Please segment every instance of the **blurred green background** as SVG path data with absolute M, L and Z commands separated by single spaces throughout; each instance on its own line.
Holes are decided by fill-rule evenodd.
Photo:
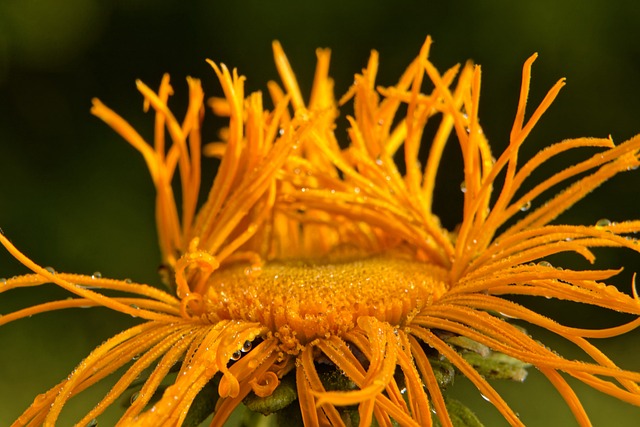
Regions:
M 537 51 L 531 100 L 536 103 L 559 77 L 567 77 L 568 85 L 529 139 L 525 153 L 529 155 L 544 146 L 569 137 L 611 135 L 618 143 L 640 132 L 640 10 L 635 1 L 459 1 L 455 2 L 401 1 L 395 2 L 327 0 L 322 2 L 248 1 L 243 2 L 181 1 L 3 0 L 0 4 L 0 226 L 18 247 L 39 263 L 63 271 L 90 273 L 157 284 L 158 253 L 153 217 L 154 190 L 141 157 L 89 112 L 91 97 L 98 97 L 149 136 L 153 119 L 141 112 L 142 101 L 133 84 L 138 77 L 155 88 L 164 72 L 170 72 L 176 93 L 172 106 L 185 106 L 186 76 L 202 77 L 207 95 L 221 94 L 205 57 L 237 68 L 248 77 L 248 90 L 263 90 L 267 80 L 277 78 L 270 46 L 272 39 L 281 40 L 304 90 L 310 87 L 317 47 L 332 47 L 332 70 L 338 95 L 345 92 L 373 48 L 381 52 L 380 84 L 393 84 L 406 65 L 414 58 L 428 33 L 435 39 L 430 59 L 442 70 L 470 58 L 484 67 L 480 120 L 497 154 L 504 148 L 515 112 L 523 60 Z M 90 349 L 134 321 L 101 308 L 44 314 L 0 327 L 0 426 L 8 425 L 37 395 L 64 378 Z M 619 175 L 561 219 L 573 223 L 595 223 L 600 217 L 615 220 L 640 217 L 640 173 Z M 528 426 L 576 424 L 559 396 L 534 370 L 525 384 L 497 384 Z M 640 418 L 640 410 L 593 391 L 578 388 L 595 425 L 635 426 Z M 448 175 L 442 175 L 435 208 L 450 228 L 460 219 L 460 168 L 447 166 Z M 571 310 L 544 302 L 527 302 L 571 325 L 608 326 L 629 319 L 591 310 Z M 640 336 L 637 332 L 601 344 L 621 366 L 640 371 Z M 0 314 L 34 303 L 67 296 L 51 286 L 33 290 L 9 292 L 0 296 Z M 614 283 L 628 292 L 632 272 L 640 267 L 639 256 L 621 251 L 599 251 L 599 267 L 627 266 Z M 475 408 L 489 427 L 506 424 L 463 380 L 454 392 Z M 26 272 L 6 253 L 0 252 L 0 278 Z M 77 399 L 64 413 L 60 425 L 69 425 L 89 401 Z M 572 357 L 572 349 L 543 334 L 535 336 Z M 112 425 L 119 407 L 100 419 L 100 425 Z M 107 390 L 105 386 L 84 399 L 96 399 Z M 586 263 L 567 259 L 582 267 Z

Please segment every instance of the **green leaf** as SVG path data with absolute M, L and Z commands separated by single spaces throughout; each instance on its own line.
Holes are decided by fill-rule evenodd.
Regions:
M 532 366 L 510 356 L 497 352 L 492 352 L 487 356 L 483 356 L 474 352 L 462 352 L 461 354 L 467 362 L 469 362 L 480 374 L 489 379 L 507 379 L 520 382 L 524 381 L 527 375 L 527 367 Z
M 453 384 L 455 378 L 456 372 L 454 366 L 449 362 L 445 360 L 437 360 L 430 358 L 429 361 L 434 372 L 435 377 L 439 387 L 443 389 Z
M 288 406 L 297 399 L 297 395 L 295 381 L 295 377 L 292 375 L 288 375 L 283 377 L 280 383 L 271 395 L 266 397 L 260 397 L 251 392 L 242 402 L 252 411 L 267 415 L 277 412 Z
M 198 427 L 207 417 L 213 413 L 216 404 L 219 397 L 218 392 L 218 387 L 220 379 L 220 375 L 216 375 L 212 380 L 207 383 L 194 399 L 190 407 L 182 427 Z
M 450 398 L 445 398 L 445 404 L 451 420 L 454 427 L 483 427 L 483 425 L 472 411 L 458 400 Z M 441 423 L 435 414 L 433 417 L 435 427 L 441 427 Z

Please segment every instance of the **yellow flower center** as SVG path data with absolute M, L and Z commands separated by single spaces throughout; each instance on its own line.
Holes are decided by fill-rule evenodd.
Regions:
M 389 324 L 401 326 L 415 313 L 441 296 L 446 290 L 447 271 L 439 267 L 410 259 L 385 256 L 372 256 L 367 258 L 296 260 L 272 261 L 263 266 L 258 273 L 245 266 L 232 266 L 218 270 L 211 276 L 206 298 L 207 312 L 219 319 L 234 319 L 260 323 L 272 331 L 285 347 L 289 346 L 293 349 L 314 339 L 328 336 L 332 334 L 342 335 L 354 328 L 359 316 L 372 316 Z

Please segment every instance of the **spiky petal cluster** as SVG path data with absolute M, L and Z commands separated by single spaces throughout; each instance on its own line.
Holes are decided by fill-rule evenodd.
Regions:
M 157 190 L 156 216 L 160 243 L 172 293 L 129 282 L 53 272 L 32 262 L 1 235 L 0 242 L 34 273 L 6 280 L 0 291 L 54 282 L 77 297 L 29 307 L 0 318 L 0 324 L 45 311 L 91 305 L 106 307 L 144 319 L 143 323 L 119 334 L 97 347 L 68 378 L 35 400 L 14 425 L 54 425 L 68 399 L 124 366 L 125 372 L 102 401 L 79 421 L 80 426 L 99 416 L 145 371 L 149 374 L 137 398 L 122 417 L 120 425 L 181 425 L 200 390 L 218 378 L 218 400 L 212 425 L 221 425 L 247 395 L 270 396 L 286 376 L 295 378 L 299 406 L 305 425 L 345 425 L 343 407 L 357 404 L 360 425 L 369 426 L 374 418 L 381 425 L 431 426 L 433 411 L 443 426 L 453 425 L 428 355 L 437 352 L 471 380 L 513 426 L 523 424 L 485 378 L 443 338 L 443 333 L 458 335 L 537 367 L 561 393 L 581 425 L 589 425 L 588 416 L 564 376 L 568 375 L 617 398 L 640 406 L 640 374 L 620 369 L 587 339 L 615 336 L 639 326 L 640 320 L 611 329 L 589 330 L 567 327 L 502 297 L 517 294 L 557 298 L 640 315 L 639 297 L 633 298 L 603 283 L 619 270 L 560 270 L 538 260 L 563 252 L 575 252 L 594 262 L 593 247 L 624 247 L 638 251 L 638 245 L 628 234 L 640 231 L 640 220 L 589 226 L 554 224 L 555 218 L 613 175 L 639 166 L 640 136 L 616 146 L 611 140 L 582 138 L 554 143 L 520 165 L 518 155 L 521 145 L 565 82 L 558 81 L 528 119 L 524 119 L 533 56 L 525 63 L 519 103 L 508 147 L 495 160 L 478 120 L 481 68 L 469 64 L 439 73 L 428 59 L 430 39 L 393 87 L 375 87 L 378 59 L 376 52 L 341 103 L 353 100 L 354 115 L 348 117 L 350 145 L 342 149 L 334 133 L 337 108 L 328 72 L 329 51 L 320 49 L 312 93 L 306 104 L 282 48 L 274 42 L 275 60 L 285 88 L 268 83 L 274 110 L 264 109 L 260 92 L 245 97 L 243 77 L 211 62 L 225 96 L 209 102 L 216 114 L 229 116 L 229 127 L 221 132 L 222 141 L 202 146 L 200 128 L 205 99 L 199 81 L 189 78 L 190 100 L 184 119 L 180 122 L 166 105 L 172 90 L 166 75 L 157 93 L 138 82 L 146 107 L 155 110 L 155 139 L 150 145 L 127 122 L 96 99 L 92 112 L 111 126 L 144 156 Z M 464 162 L 464 211 L 456 233 L 443 228 L 432 208 L 436 179 L 445 145 L 456 139 Z M 594 361 L 587 363 L 564 359 L 506 321 L 503 316 L 520 319 L 558 334 L 579 346 Z M 571 149 L 594 146 L 599 152 L 535 184 L 526 181 L 544 162 Z M 197 210 L 201 153 L 222 159 L 206 202 Z M 320 365 L 330 365 L 356 385 L 354 390 L 330 390 L 319 374 Z M 419 160 L 426 123 L 437 122 L 424 168 Z M 157 403 L 148 404 L 168 376 L 172 380 Z M 179 210 L 173 192 L 174 175 L 179 175 L 181 200 Z M 108 297 L 100 290 L 121 291 L 134 296 Z M 516 195 L 525 182 L 531 190 Z

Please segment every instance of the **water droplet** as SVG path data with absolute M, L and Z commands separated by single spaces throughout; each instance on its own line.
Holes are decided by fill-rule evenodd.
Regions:
M 134 361 L 138 360 L 141 356 L 140 354 L 137 354 L 133 356 L 132 359 Z
M 133 404 L 138 398 L 140 394 L 141 393 L 137 392 L 133 394 L 132 394 L 130 398 L 130 404 Z
M 520 211 L 524 212 L 529 210 L 530 209 L 532 204 L 531 201 L 527 201 L 520 207 Z
M 51 274 L 56 274 L 56 272 L 54 268 L 49 266 L 45 267 L 44 269 Z
M 161 282 L 166 286 L 171 286 L 172 280 L 171 282 L 171 277 L 169 268 L 165 265 L 160 265 L 157 270 L 160 277 Z
M 96 418 L 94 418 L 88 423 L 87 423 L 86 427 L 96 427 L 98 426 L 98 422 Z
M 248 341 L 245 341 L 241 349 L 241 352 L 249 352 L 252 348 L 252 342 L 247 340 Z
M 551 263 L 547 261 L 540 261 L 539 263 L 538 261 L 538 266 L 547 267 L 553 267 Z
M 612 225 L 612 223 L 609 219 L 603 218 L 601 219 L 599 219 L 596 223 L 596 227 L 606 227 Z
M 0 278 L 0 285 L 6 285 L 7 281 L 7 279 L 3 277 L 4 278 Z
M 481 393 L 481 397 L 488 402 L 492 403 L 491 402 L 490 398 L 485 395 Z
M 242 355 L 241 351 L 236 351 L 231 355 L 231 359 L 229 360 L 236 361 L 240 359 Z
M 33 405 L 44 405 L 47 400 L 47 395 L 44 393 L 43 393 L 36 396 L 33 401 Z M 23 424 L 26 425 L 26 424 L 27 423 Z
M 502 317 L 509 319 L 516 319 L 518 318 L 504 313 L 503 312 L 499 312 L 499 315 Z
M 460 185 L 460 190 L 463 192 L 461 193 L 466 193 L 467 190 L 466 183 L 464 180 Z
M 283 136 L 285 132 L 286 131 L 282 128 L 281 127 L 278 131 L 278 134 L 281 136 Z
M 102 278 L 102 274 L 100 272 L 97 271 L 95 272 L 91 275 L 92 280 L 93 279 L 100 279 Z
M 126 284 L 130 284 L 134 282 L 131 280 L 133 279 L 127 278 L 124 280 Z

